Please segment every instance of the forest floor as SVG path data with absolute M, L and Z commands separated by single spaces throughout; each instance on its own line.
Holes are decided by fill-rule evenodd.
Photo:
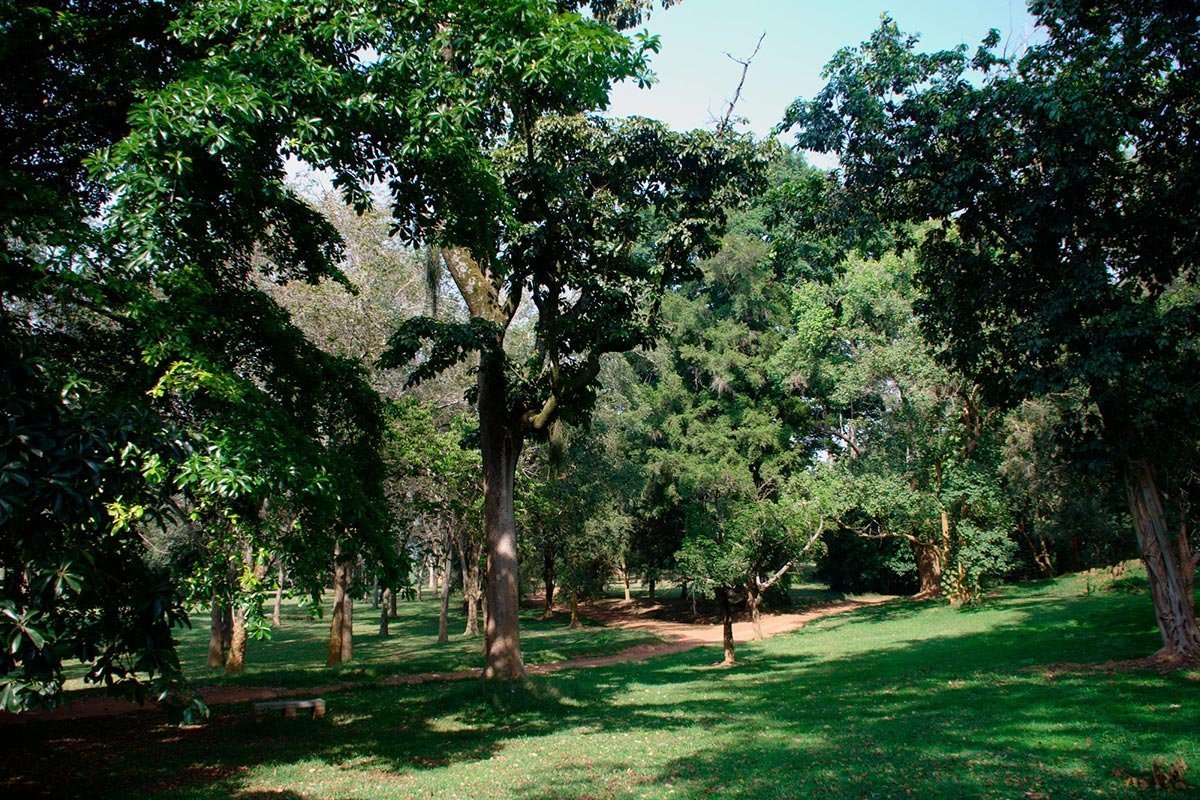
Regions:
M 1144 657 L 1160 644 L 1144 576 L 1132 572 L 1124 577 L 1095 573 L 1005 587 L 981 607 L 961 611 L 936 602 L 878 603 L 813 620 L 797 630 L 737 646 L 738 665 L 719 670 L 720 644 L 624 663 L 534 675 L 522 684 L 491 686 L 475 680 L 405 685 L 365 683 L 329 698 L 326 719 L 255 719 L 247 703 L 218 707 L 207 724 L 173 728 L 152 714 L 0 726 L 0 796 L 159 800 L 410 800 L 553 800 L 663 798 L 670 800 L 783 800 L 787 798 L 1017 798 L 1200 798 L 1200 670 L 1115 669 L 1114 663 Z M 646 633 L 592 624 L 576 634 L 602 637 L 617 651 Z M 274 641 L 256 650 L 264 681 L 279 674 L 268 649 L 290 645 Z M 546 623 L 543 657 L 565 624 L 562 615 Z M 572 659 L 591 648 L 580 639 Z M 414 615 L 434 607 L 414 604 Z

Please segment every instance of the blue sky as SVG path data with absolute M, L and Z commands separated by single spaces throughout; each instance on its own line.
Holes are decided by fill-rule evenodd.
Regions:
M 742 71 L 724 53 L 743 58 L 751 52 L 760 35 L 767 33 L 761 50 L 751 67 L 737 111 L 757 134 L 764 135 L 779 121 L 787 105 L 797 97 L 810 97 L 822 88 L 821 69 L 838 48 L 863 41 L 878 24 L 882 13 L 888 12 L 906 32 L 920 33 L 923 49 L 943 49 L 964 41 L 975 46 L 994 26 L 1014 50 L 1032 33 L 1032 23 L 1022 0 L 738 0 L 686 0 L 666 11 L 656 10 L 646 27 L 661 36 L 662 50 L 653 63 L 660 82 L 649 91 L 622 84 L 613 92 L 611 113 L 618 116 L 640 115 L 663 120 L 678 130 L 705 126 L 721 115 Z

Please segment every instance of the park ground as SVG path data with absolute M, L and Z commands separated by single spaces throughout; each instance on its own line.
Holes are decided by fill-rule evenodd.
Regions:
M 978 609 L 962 610 L 931 602 L 896 601 L 849 610 L 738 649 L 738 666 L 718 669 L 719 646 L 709 645 L 652 658 L 532 676 L 523 686 L 488 687 L 472 679 L 400 685 L 382 683 L 402 675 L 472 668 L 479 645 L 459 635 L 441 649 L 429 642 L 437 627 L 432 602 L 406 604 L 389 642 L 370 634 L 371 620 L 360 614 L 356 664 L 331 673 L 321 668 L 320 622 L 308 622 L 294 609 L 273 642 L 253 643 L 249 675 L 213 687 L 331 686 L 327 719 L 254 719 L 249 703 L 218 704 L 204 726 L 168 727 L 154 713 L 0 725 L 0 797 L 320 799 L 433 798 L 733 798 L 985 798 L 1200 797 L 1200 669 L 1161 671 L 1129 663 L 1159 646 L 1144 578 L 1135 571 L 1116 576 L 1103 571 L 1007 587 Z M 548 663 L 654 645 L 653 634 L 609 624 L 568 630 L 563 617 L 538 623 L 529 609 L 525 641 L 530 663 Z M 195 662 L 203 636 L 196 630 L 185 641 L 184 658 Z

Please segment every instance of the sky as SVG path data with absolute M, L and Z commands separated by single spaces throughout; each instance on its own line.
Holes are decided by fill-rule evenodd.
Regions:
M 685 0 L 668 10 L 656 10 L 645 27 L 661 37 L 662 50 L 652 61 L 660 82 L 647 91 L 626 83 L 615 88 L 610 111 L 615 116 L 639 115 L 659 119 L 680 130 L 710 126 L 714 119 L 720 118 L 737 85 L 742 70 L 725 53 L 744 59 L 752 52 L 760 36 L 767 34 L 750 68 L 736 114 L 748 119 L 750 130 L 765 137 L 794 99 L 812 97 L 823 87 L 822 68 L 840 47 L 861 43 L 878 26 L 881 14 L 890 13 L 903 31 L 921 35 L 921 49 L 940 50 L 964 42 L 976 47 L 992 27 L 999 30 L 1010 51 L 1028 39 L 1034 28 L 1021 0 Z

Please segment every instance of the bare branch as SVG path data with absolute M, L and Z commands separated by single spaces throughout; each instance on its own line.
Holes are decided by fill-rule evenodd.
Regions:
M 815 544 L 822 534 L 825 526 L 825 519 L 822 518 L 816 530 L 810 537 L 795 559 L 790 560 L 778 570 L 765 582 L 760 582 L 760 591 L 765 591 L 774 585 L 794 564 L 796 559 L 808 552 Z
M 742 66 L 742 72 L 733 96 L 729 102 L 725 113 L 718 126 L 718 132 L 723 133 L 727 132 L 731 129 L 734 112 L 742 94 L 750 65 L 759 52 L 766 35 L 765 30 L 761 35 L 752 53 L 746 59 L 740 59 L 727 52 L 725 54 L 729 59 Z

